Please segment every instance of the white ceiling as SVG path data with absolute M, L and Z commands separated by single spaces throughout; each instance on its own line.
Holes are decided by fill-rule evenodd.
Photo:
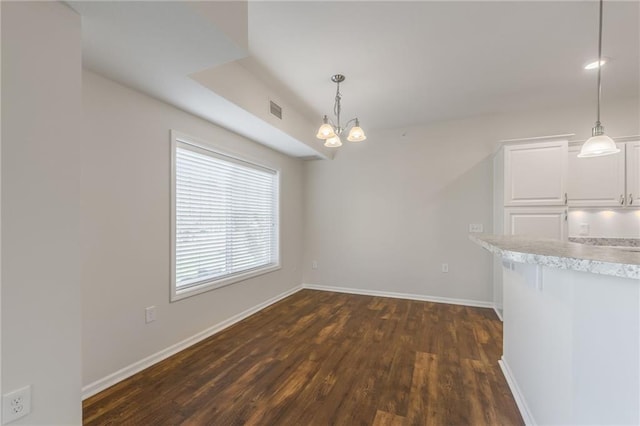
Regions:
M 292 156 L 305 157 L 323 156 L 322 147 L 311 146 L 263 120 L 229 100 L 205 87 L 190 77 L 194 73 L 207 69 L 213 69 L 246 56 L 246 4 L 226 2 L 146 1 L 67 1 L 68 5 L 82 15 L 83 66 L 125 85 L 136 89 L 214 123 Z M 314 139 L 310 130 L 309 139 Z
M 252 1 L 248 3 L 229 2 L 149 1 L 140 2 L 98 1 L 68 1 L 83 17 L 83 62 L 86 67 L 288 154 L 301 157 L 327 154 L 310 130 L 308 140 L 269 123 L 230 98 L 195 81 L 193 75 L 235 62 L 295 111 L 299 128 L 312 127 L 333 110 L 335 86 L 328 78 L 338 72 L 348 76 L 342 87 L 344 120 L 358 115 L 366 132 L 379 128 L 396 128 L 442 120 L 519 110 L 548 108 L 587 103 L 595 106 L 596 72 L 583 70 L 583 65 L 597 56 L 597 1 L 442 1 L 384 1 L 352 1 Z M 640 1 L 605 1 L 603 53 L 613 60 L 603 68 L 603 120 L 606 124 L 607 101 L 615 98 L 640 96 Z M 240 88 L 243 96 L 260 97 L 249 85 Z
M 321 2 L 296 1 L 292 2 L 250 2 L 249 7 L 249 58 L 241 60 L 247 68 L 259 74 L 318 123 L 321 115 L 332 111 L 335 86 L 329 79 L 332 74 L 343 73 L 348 78 L 342 85 L 344 119 L 359 115 L 363 128 L 399 127 L 441 120 L 518 110 L 590 103 L 595 105 L 596 73 L 583 70 L 583 64 L 597 56 L 597 2 L 546 2 L 542 1 L 520 2 Z M 603 55 L 613 59 L 603 70 L 603 118 L 606 122 L 606 103 L 612 98 L 638 96 L 640 75 L 640 3 L 605 1 Z

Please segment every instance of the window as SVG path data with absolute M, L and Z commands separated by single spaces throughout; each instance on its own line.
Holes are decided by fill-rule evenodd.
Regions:
M 205 144 L 172 132 L 172 300 L 176 300 L 226 285 L 279 268 L 278 223 L 279 185 L 278 172 L 273 170 L 212 149 Z

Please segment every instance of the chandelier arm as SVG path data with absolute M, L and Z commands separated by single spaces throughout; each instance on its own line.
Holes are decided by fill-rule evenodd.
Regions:
M 357 120 L 357 116 L 356 118 L 354 118 L 350 120 L 345 124 L 344 129 L 345 130 L 353 123 Z

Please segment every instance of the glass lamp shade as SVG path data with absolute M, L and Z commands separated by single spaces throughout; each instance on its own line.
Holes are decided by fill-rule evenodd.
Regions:
M 342 143 L 339 136 L 335 135 L 334 137 L 329 138 L 325 141 L 324 146 L 329 147 L 338 147 L 342 146 Z
M 620 150 L 612 139 L 604 134 L 600 134 L 590 138 L 583 144 L 580 152 L 577 157 L 582 158 L 596 157 L 614 154 L 620 152 Z
M 362 141 L 366 139 L 366 136 L 364 132 L 359 126 L 352 127 L 348 135 L 347 140 L 348 140 L 352 142 L 357 142 Z
M 322 139 L 324 140 L 332 138 L 336 136 L 335 132 L 333 128 L 330 124 L 326 123 L 325 123 L 320 126 L 320 127 L 316 136 L 318 139 Z

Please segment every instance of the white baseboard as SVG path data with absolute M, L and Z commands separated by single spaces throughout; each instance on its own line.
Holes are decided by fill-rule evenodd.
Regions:
M 500 320 L 500 321 L 504 322 L 503 317 L 500 311 L 496 306 L 497 305 L 492 305 L 493 309 Z
M 82 388 L 82 400 L 86 399 L 115 384 L 181 351 L 217 333 L 242 320 L 275 303 L 301 290 L 303 286 L 297 286 L 225 320 L 206 329 L 186 339 L 160 351 L 115 372 L 105 377 L 87 385 Z
M 303 284 L 302 287 L 307 289 L 345 293 L 371 296 L 375 296 L 413 300 L 450 304 L 469 306 L 474 307 L 493 308 L 493 303 L 491 302 L 463 299 L 450 298 L 415 294 L 391 292 L 374 290 L 369 290 L 353 288 L 327 286 L 310 284 Z
M 503 357 L 498 362 L 516 403 L 524 422 L 528 426 L 535 426 L 536 424 L 533 416 L 530 411 L 513 375 L 504 357 Z

